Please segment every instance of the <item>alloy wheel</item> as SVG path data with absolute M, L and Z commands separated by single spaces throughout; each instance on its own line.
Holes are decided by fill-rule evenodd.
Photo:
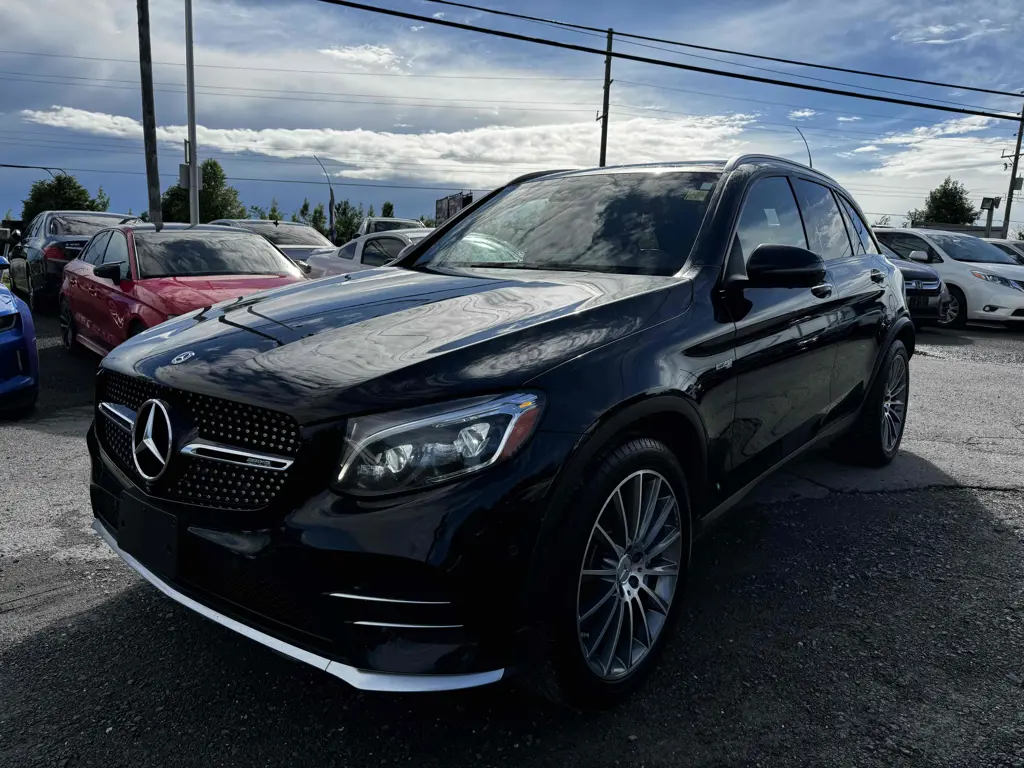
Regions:
M 954 322 L 959 314 L 960 308 L 959 303 L 955 295 L 951 294 L 946 315 L 944 319 L 940 321 L 945 324 L 950 324 Z
M 66 350 L 70 350 L 74 342 L 74 331 L 73 322 L 68 304 L 66 300 L 61 300 L 60 307 L 59 318 L 61 339 L 63 345 Z
M 907 403 L 907 365 L 905 359 L 900 355 L 894 355 L 890 364 L 883 398 L 882 419 L 882 432 L 883 446 L 887 454 L 894 451 L 899 441 L 905 419 Z
M 627 476 L 609 495 L 595 521 L 586 548 L 579 580 L 577 599 L 577 627 L 580 646 L 588 666 L 600 678 L 608 681 L 624 678 L 649 654 L 665 625 L 675 593 L 683 557 L 684 545 L 679 503 L 669 482 L 658 472 L 642 470 Z

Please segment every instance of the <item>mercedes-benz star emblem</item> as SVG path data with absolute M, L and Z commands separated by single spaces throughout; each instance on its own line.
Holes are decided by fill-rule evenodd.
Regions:
M 193 358 L 196 354 L 192 351 L 186 351 L 175 356 L 171 361 L 171 365 L 177 365 L 185 362 Z
M 149 482 L 154 482 L 163 474 L 167 467 L 172 449 L 173 439 L 171 424 L 166 404 L 159 400 L 152 399 L 144 402 L 138 412 L 132 433 L 133 461 L 136 469 L 142 478 Z

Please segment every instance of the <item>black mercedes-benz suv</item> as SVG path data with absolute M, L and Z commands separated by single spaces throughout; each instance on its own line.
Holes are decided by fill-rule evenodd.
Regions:
M 494 191 L 420 242 L 393 266 L 312 281 L 216 305 L 155 327 L 115 349 L 101 364 L 90 445 L 95 529 L 127 563 L 176 601 L 263 644 L 367 690 L 422 691 L 471 687 L 516 676 L 551 696 L 584 708 L 611 705 L 650 673 L 680 611 L 692 547 L 709 524 L 768 473 L 811 445 L 833 438 L 851 460 L 883 466 L 898 450 L 905 422 L 914 336 L 899 271 L 884 257 L 852 198 L 826 175 L 778 158 L 748 155 L 725 162 L 692 162 L 531 174 Z

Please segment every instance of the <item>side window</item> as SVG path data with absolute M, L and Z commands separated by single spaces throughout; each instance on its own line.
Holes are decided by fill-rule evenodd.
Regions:
M 32 220 L 25 231 L 25 239 L 36 237 L 44 217 L 45 216 L 39 215 Z
M 369 266 L 382 266 L 394 258 L 384 249 L 379 239 L 369 241 L 365 244 L 362 259 L 363 264 Z
M 807 248 L 807 242 L 794 195 L 786 177 L 771 177 L 756 181 L 748 193 L 737 228 L 737 240 L 745 262 L 759 244 L 791 245 Z
M 110 232 L 104 232 L 95 236 L 90 242 L 86 249 L 80 257 L 84 261 L 90 264 L 95 265 L 102 263 L 102 259 L 108 242 L 110 238 Z
M 101 262 L 103 264 L 120 263 L 121 267 L 120 280 L 129 280 L 131 277 L 128 248 L 125 235 L 119 231 L 113 231 L 106 249 L 105 254 Z
M 879 250 L 872 238 L 870 229 L 850 202 L 843 195 L 836 193 L 845 214 L 848 218 L 848 223 L 852 226 L 851 239 L 860 241 L 861 247 L 857 247 L 855 241 L 855 250 L 859 253 L 878 254 Z
M 902 256 L 909 259 L 910 253 L 914 251 L 923 251 L 928 253 L 931 260 L 936 261 L 942 261 L 936 251 L 922 237 L 908 233 L 885 233 L 889 239 L 887 243 L 892 249 Z
M 340 258 L 349 259 L 354 259 L 357 248 L 357 243 L 353 241 L 340 248 L 336 255 Z
M 382 237 L 376 241 L 389 255 L 391 259 L 396 259 L 406 245 L 404 241 L 396 237 Z
M 794 183 L 807 231 L 808 237 L 811 242 L 810 249 L 816 252 L 826 261 L 848 257 L 853 253 L 849 236 L 837 203 L 829 188 L 819 184 L 801 179 L 795 179 Z

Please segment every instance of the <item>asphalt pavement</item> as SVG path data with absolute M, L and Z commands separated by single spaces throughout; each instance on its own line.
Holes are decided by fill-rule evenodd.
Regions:
M 89 421 L 95 358 L 67 356 L 57 345 L 55 320 L 40 319 L 43 383 L 39 408 L 27 419 L 0 423 L 0 766 L 115 766 L 301 765 L 306 766 L 654 766 L 855 765 L 1024 766 L 1024 335 L 997 329 L 922 332 L 911 368 L 911 405 L 902 452 L 889 469 L 869 470 L 836 464 L 825 451 L 806 457 L 771 480 L 697 547 L 684 618 L 656 674 L 634 699 L 613 712 L 585 716 L 557 709 L 508 684 L 446 695 L 397 696 L 360 693 L 313 669 L 287 660 L 183 609 L 137 578 L 91 532 L 84 433 Z

